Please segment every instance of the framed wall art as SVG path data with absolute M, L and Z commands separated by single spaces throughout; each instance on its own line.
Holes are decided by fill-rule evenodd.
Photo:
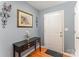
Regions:
M 24 28 L 32 28 L 33 26 L 33 15 L 29 13 L 22 11 L 18 9 L 17 12 L 17 27 Z

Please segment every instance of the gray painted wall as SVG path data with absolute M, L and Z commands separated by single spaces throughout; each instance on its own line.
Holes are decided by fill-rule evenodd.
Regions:
M 76 3 L 77 2 L 70 1 L 72 2 L 67 2 L 63 4 L 58 5 L 47 9 L 43 10 L 39 12 L 39 20 L 40 18 L 39 22 L 40 26 L 39 27 L 39 32 L 42 39 L 43 44 L 44 42 L 44 18 L 43 17 L 45 13 L 53 12 L 56 11 L 60 10 L 64 10 L 64 28 L 68 28 L 69 30 L 68 31 L 64 31 L 64 51 L 66 52 L 73 53 L 73 52 L 75 48 L 75 44 L 74 31 L 74 7 Z M 41 23 L 41 24 L 40 25 L 40 23 Z
M 38 14 L 37 10 L 36 10 L 27 4 L 25 3 L 27 2 L 24 2 L 20 1 L 22 2 L 8 2 L 6 3 L 11 3 L 12 5 L 12 9 L 11 16 L 12 17 L 8 18 L 8 21 L 5 29 L 2 28 L 2 23 L 0 20 L 0 57 L 6 57 L 13 56 L 13 49 L 12 45 L 14 42 L 18 42 L 19 41 L 24 40 L 24 35 L 28 29 L 29 32 L 30 30 L 31 36 L 38 36 L 38 28 L 36 28 L 36 22 L 35 24 L 36 20 L 36 17 Z M 33 14 L 33 28 L 17 28 L 17 9 L 19 9 L 30 13 Z M 4 3 L 2 2 L 0 2 L 0 3 Z M 1 8 L 1 4 L 0 6 Z M 1 20 L 1 16 L 0 18 Z
M 74 6 L 76 2 L 69 2 L 59 5 L 49 8 L 45 10 L 39 11 L 39 12 L 35 9 L 29 5 L 24 2 L 20 1 L 22 2 L 7 2 L 12 4 L 12 9 L 11 16 L 8 20 L 7 25 L 5 29 L 3 29 L 1 24 L 2 24 L 0 20 L 0 56 L 4 57 L 11 56 L 12 56 L 13 53 L 12 48 L 13 50 L 12 43 L 17 42 L 23 40 L 24 40 L 24 35 L 27 30 L 30 31 L 32 37 L 33 36 L 41 36 L 43 46 L 44 44 L 44 21 L 43 16 L 45 13 L 52 12 L 59 10 L 64 10 L 65 12 L 65 18 L 64 23 L 65 21 L 64 26 L 69 28 L 69 31 L 64 33 L 64 38 L 65 36 L 64 43 L 64 48 L 66 52 L 68 52 L 72 53 L 72 50 L 74 50 L 74 40 L 75 42 L 74 35 Z M 17 28 L 17 9 L 19 9 L 30 13 L 33 14 L 33 28 Z M 38 24 L 39 24 L 37 29 L 36 26 L 35 20 L 36 22 L 36 16 L 38 16 L 38 22 L 39 20 Z M 2 3 L 1 1 L 0 3 Z M 0 18 L 1 20 L 1 16 Z

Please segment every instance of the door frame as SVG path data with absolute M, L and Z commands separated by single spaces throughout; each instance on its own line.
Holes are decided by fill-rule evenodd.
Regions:
M 77 14 L 75 14 L 74 27 L 75 25 L 74 29 L 75 27 L 74 31 L 75 29 L 74 37 L 75 35 L 75 43 L 74 41 L 75 45 L 75 56 L 79 57 L 78 56 L 77 54 L 76 56 L 77 50 L 77 40 L 79 40 L 79 35 L 78 37 L 79 33 L 78 35 L 79 31 L 77 31 L 78 27 L 77 25 L 79 24 L 77 23 L 79 18 L 79 15 Z M 78 50 L 78 52 L 79 52 L 79 51 Z
M 62 54 L 64 53 L 64 19 L 63 19 L 63 28 L 62 29 L 63 29 L 63 38 L 62 38 L 62 43 L 63 44 L 62 47 L 63 47 L 63 49 L 62 48 L 63 51 Z M 64 15 L 64 10 L 58 10 L 58 11 L 49 12 L 44 14 L 44 16 L 45 14 L 49 14 L 49 13 L 55 13 L 55 12 L 63 12 L 63 15 Z M 44 19 L 44 37 L 45 37 L 45 19 Z M 44 41 L 44 45 L 45 45 L 45 41 Z M 61 53 L 60 51 L 59 53 Z M 45 40 L 45 39 L 44 40 Z

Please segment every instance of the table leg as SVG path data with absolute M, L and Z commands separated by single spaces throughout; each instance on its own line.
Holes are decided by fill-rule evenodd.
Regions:
M 39 46 L 41 52 L 41 41 L 40 39 Z
M 19 52 L 18 51 L 19 57 L 21 57 L 21 53 Z
M 36 50 L 36 41 L 35 43 L 35 52 Z
M 13 57 L 15 57 L 15 46 L 13 44 Z

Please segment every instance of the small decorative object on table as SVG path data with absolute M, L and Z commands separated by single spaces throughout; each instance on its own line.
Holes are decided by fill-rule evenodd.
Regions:
M 28 30 L 25 35 L 25 39 L 28 40 L 29 43 L 30 35 L 30 34 Z

